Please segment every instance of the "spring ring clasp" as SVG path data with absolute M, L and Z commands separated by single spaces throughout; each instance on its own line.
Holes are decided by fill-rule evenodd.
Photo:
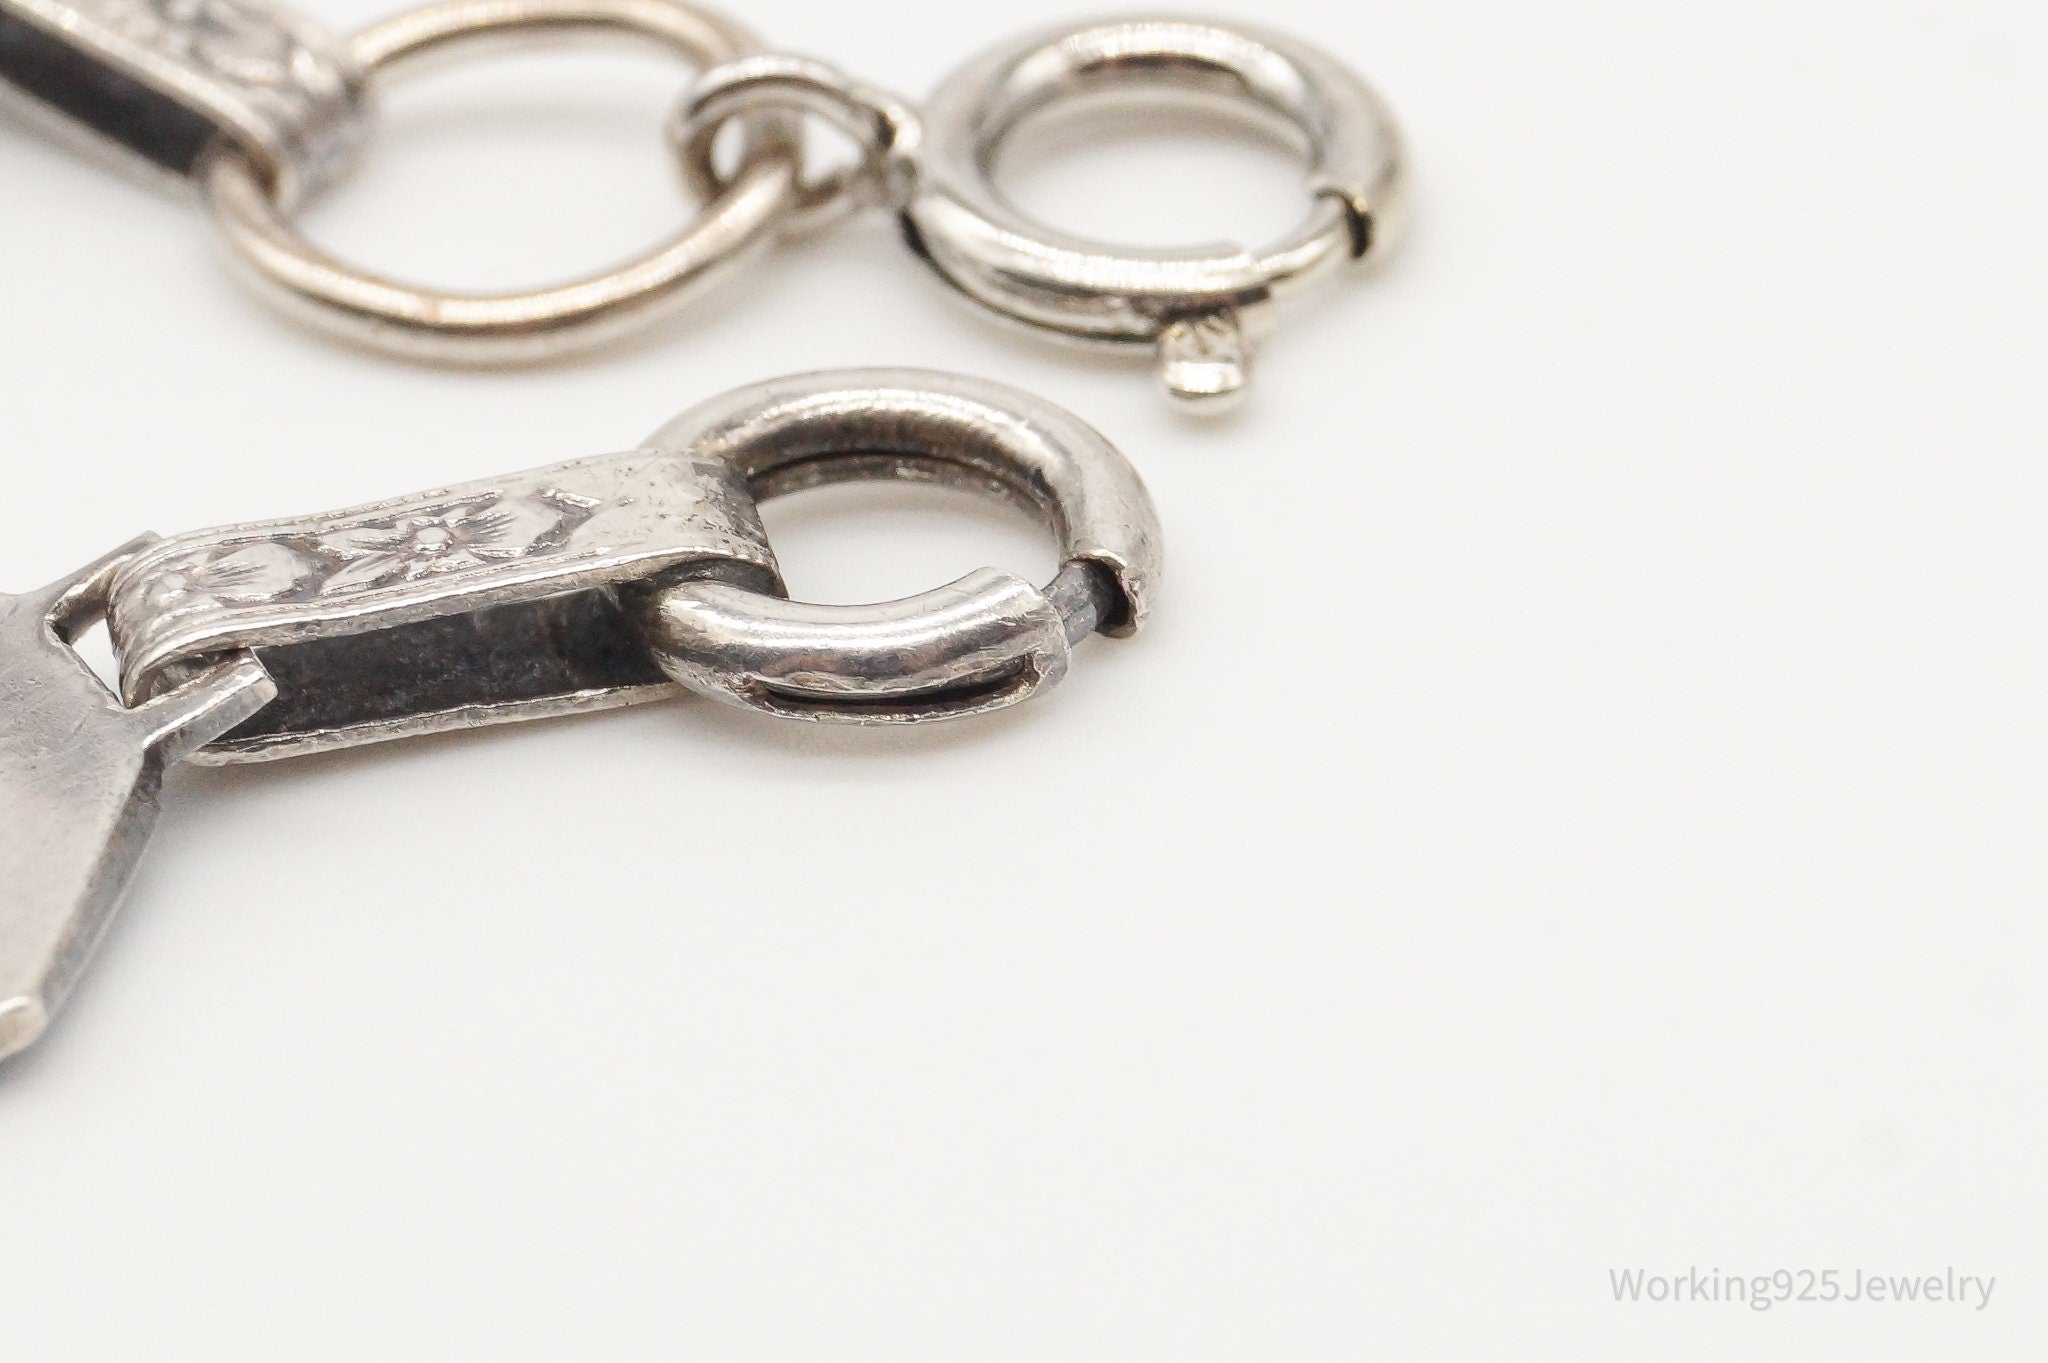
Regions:
M 1162 379 L 1178 398 L 1227 401 L 1246 384 L 1252 344 L 1271 329 L 1272 302 L 1333 271 L 1378 260 L 1395 244 L 1404 222 L 1406 166 L 1397 125 L 1377 94 L 1345 66 L 1304 42 L 1259 30 L 1188 21 L 1133 20 L 1033 35 L 992 50 L 948 80 L 924 109 L 925 159 L 921 191 L 905 211 L 906 226 L 919 253 L 959 291 L 1007 317 L 1083 342 L 1156 348 Z M 1288 134 L 1308 155 L 1309 214 L 1291 235 L 1255 254 L 1237 246 L 1161 249 L 1108 246 L 1063 233 L 1026 216 L 996 189 L 991 171 L 1003 140 L 1023 119 L 1064 101 L 1150 92 L 1200 99 Z
M 1129 19 L 1031 35 L 991 50 L 946 81 L 923 110 L 812 59 L 762 51 L 743 28 L 689 0 L 439 0 L 335 41 L 261 0 L 203 0 L 159 13 L 141 0 L 0 0 L 0 87 L 182 175 L 202 190 L 239 274 L 287 314 L 341 337 L 414 360 L 475 365 L 549 360 L 645 326 L 782 235 L 818 228 L 866 205 L 896 214 L 910 247 L 958 292 L 1003 317 L 1070 341 L 1152 353 L 1172 394 L 1216 406 L 1245 388 L 1254 345 L 1271 330 L 1274 300 L 1388 252 L 1402 228 L 1406 173 L 1400 135 L 1384 102 L 1341 62 L 1298 40 L 1252 28 L 1178 19 Z M 397 281 L 344 263 L 307 242 L 292 218 L 298 196 L 331 181 L 365 135 L 375 89 L 422 58 L 488 39 L 546 40 L 595 34 L 652 41 L 700 71 L 668 126 L 684 176 L 705 202 L 696 222 L 627 264 L 563 284 L 504 295 L 455 293 Z M 1114 246 L 1065 233 L 1025 214 L 995 187 L 992 168 L 1009 133 L 1042 110 L 1157 95 L 1196 100 L 1261 123 L 1303 150 L 1309 209 L 1294 232 L 1258 251 L 1231 244 L 1185 249 Z M 854 138 L 861 156 L 850 168 L 805 172 L 803 117 L 819 117 Z M 738 121 L 744 134 L 730 168 L 715 157 L 721 130 Z M 223 24 L 237 36 L 231 52 L 213 46 Z
M 769 108 L 820 116 L 855 140 L 862 154 L 856 166 L 805 183 L 801 213 L 805 226 L 831 220 L 865 202 L 899 213 L 911 248 L 959 292 L 1002 316 L 1072 341 L 1155 351 L 1165 386 L 1180 398 L 1217 406 L 1238 396 L 1246 383 L 1253 345 L 1272 328 L 1273 301 L 1341 268 L 1379 259 L 1398 239 L 1405 208 L 1405 162 L 1397 126 L 1377 93 L 1339 62 L 1299 40 L 1257 30 L 1178 20 L 1127 20 L 1030 35 L 988 52 L 947 80 L 921 113 L 819 62 L 791 56 L 750 56 L 708 73 L 678 110 L 670 132 L 689 178 L 706 195 L 723 191 L 727 182 L 713 166 L 713 142 L 727 118 Z M 1305 151 L 1308 166 L 1309 211 L 1293 233 L 1258 253 L 1230 244 L 1187 249 L 1124 247 L 1086 240 L 1035 220 L 1010 202 L 994 184 L 994 166 L 1006 138 L 1023 120 L 1058 106 L 1149 97 L 1198 100 L 1276 132 Z

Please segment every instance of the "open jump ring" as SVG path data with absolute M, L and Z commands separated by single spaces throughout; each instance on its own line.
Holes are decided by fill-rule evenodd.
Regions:
M 888 604 L 851 606 L 799 603 L 733 581 L 684 581 L 649 594 L 638 616 L 642 638 L 660 669 L 684 686 L 719 700 L 787 717 L 868 724 L 910 722 L 1000 709 L 1055 683 L 1066 673 L 1070 648 L 1091 633 L 1132 634 L 1148 615 L 1160 563 L 1160 534 L 1151 500 L 1133 468 L 1103 436 L 1060 407 L 993 381 L 919 370 L 875 369 L 801 375 L 757 384 L 701 405 L 664 426 L 647 443 L 682 457 L 723 459 L 740 469 L 759 498 L 850 480 L 899 478 L 952 484 L 1030 509 L 1045 519 L 1061 544 L 1062 568 L 1044 589 L 995 569 L 979 569 L 943 587 Z
M 851 79 L 829 64 L 793 55 L 766 53 L 745 57 L 707 74 L 678 106 L 670 124 L 670 138 L 690 186 L 708 200 L 725 191 L 730 180 L 716 165 L 716 138 L 729 119 L 765 106 L 781 106 L 792 114 L 815 114 L 855 141 L 861 155 L 858 163 L 803 182 L 789 231 L 808 232 L 829 226 L 862 207 L 877 206 L 899 212 L 916 193 L 920 174 L 921 119 L 911 106 L 879 89 Z
M 796 202 L 801 144 L 795 116 L 771 110 L 746 115 L 739 167 L 691 225 L 626 264 L 575 281 L 525 292 L 485 295 L 442 292 L 402 283 L 346 265 L 307 242 L 269 187 L 271 177 L 232 146 L 222 147 L 202 170 L 202 187 L 239 274 L 271 302 L 303 321 L 357 343 L 431 362 L 465 364 L 523 363 L 605 343 L 682 304 L 770 241 Z M 347 41 L 350 55 L 373 85 L 420 57 L 486 38 L 540 41 L 586 35 L 622 36 L 659 45 L 701 71 L 714 68 L 756 47 L 751 34 L 721 16 L 677 0 L 444 0 L 364 29 Z

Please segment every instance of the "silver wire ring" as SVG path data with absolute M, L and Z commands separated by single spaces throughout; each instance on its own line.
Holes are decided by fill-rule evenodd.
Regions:
M 232 148 L 223 148 L 204 169 L 201 182 L 222 238 L 245 281 L 283 311 L 345 339 L 420 361 L 465 364 L 519 363 L 548 359 L 609 341 L 682 303 L 769 241 L 794 204 L 800 152 L 799 126 L 787 115 L 770 112 L 749 116 L 740 169 L 687 228 L 627 264 L 569 283 L 523 292 L 489 295 L 442 292 L 402 283 L 343 264 L 306 240 L 268 189 L 260 169 Z M 354 63 L 376 80 L 426 55 L 485 38 L 527 40 L 590 35 L 622 36 L 654 43 L 702 70 L 715 68 L 755 45 L 749 32 L 721 16 L 681 0 L 445 0 L 363 29 L 348 41 Z
M 998 46 L 950 77 L 925 108 L 925 186 L 904 214 L 914 245 L 960 291 L 1007 317 L 1080 341 L 1159 348 L 1165 379 L 1178 396 L 1197 398 L 1227 397 L 1244 384 L 1251 342 L 1267 328 L 1269 302 L 1341 266 L 1384 254 L 1397 237 L 1405 205 L 1404 157 L 1395 120 L 1375 92 L 1345 66 L 1307 43 L 1267 31 L 1190 21 L 1143 18 L 1040 33 Z M 1161 92 L 1250 117 L 1303 147 L 1309 160 L 1310 213 L 1293 234 L 1258 253 L 1231 244 L 1191 249 L 1148 249 L 1102 244 L 1059 231 L 1022 213 L 994 186 L 992 170 L 1003 140 L 1022 120 L 1044 109 L 1099 96 L 1125 97 Z
M 922 126 L 918 113 L 899 98 L 856 81 L 829 64 L 803 57 L 773 53 L 744 56 L 706 74 L 677 107 L 668 130 L 686 179 L 699 194 L 709 199 L 725 191 L 730 179 L 717 168 L 714 144 L 729 119 L 770 108 L 819 116 L 854 140 L 861 152 L 859 163 L 801 183 L 791 230 L 807 232 L 832 224 L 862 207 L 876 206 L 899 212 L 915 194 L 919 185 Z
M 787 717 L 857 723 L 901 723 L 984 712 L 1016 703 L 1064 676 L 1070 647 L 1090 633 L 1132 634 L 1148 615 L 1161 557 L 1156 513 L 1136 472 L 1101 434 L 1054 404 L 994 382 L 916 369 L 825 371 L 764 382 L 712 400 L 669 422 L 647 443 L 679 457 L 726 460 L 742 471 L 759 498 L 851 480 L 896 478 L 957 485 L 1039 513 L 1060 540 L 1063 568 L 1042 591 L 1008 573 L 979 569 L 944 587 L 891 603 L 859 606 L 801 604 L 735 581 L 697 580 L 666 585 L 648 596 L 637 615 L 643 640 L 660 669 L 687 688 L 723 701 Z

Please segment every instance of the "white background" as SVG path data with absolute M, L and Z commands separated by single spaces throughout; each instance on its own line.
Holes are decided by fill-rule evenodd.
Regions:
M 769 374 L 848 364 L 921 364 L 1002 378 L 1066 403 L 1118 440 L 1149 480 L 1166 524 L 1170 571 L 1156 629 L 1088 646 L 1058 693 L 995 718 L 910 732 L 820 731 L 693 702 L 257 769 L 182 773 L 124 919 L 48 1040 L 0 1074 L 0 1355 L 10 1363 L 469 1359 L 963 1360 L 2037 1359 L 2048 1335 L 2043 1037 L 2048 1034 L 2048 552 L 2048 20 L 2037 0 L 1260 2 L 1237 13 L 1311 36 L 1368 73 L 1406 122 L 1418 180 L 1415 233 L 1382 272 L 1289 312 L 1237 417 L 1208 425 L 1173 411 L 1144 372 L 990 325 L 921 273 L 881 219 L 790 248 L 667 332 L 597 361 L 535 373 L 433 373 L 338 349 L 267 316 L 218 270 L 196 209 L 0 127 L 5 480 L 0 582 L 25 590 L 135 533 L 321 509 L 630 445 L 684 405 Z M 683 75 L 657 61 L 573 55 L 467 68 L 398 90 L 364 172 L 309 219 L 322 243 L 399 273 L 456 286 L 525 285 L 628 252 L 686 213 L 654 129 Z M 1152 123 L 1064 148 L 1021 147 L 1007 184 L 1061 224 L 1120 239 L 1268 239 L 1300 212 L 1296 171 L 1254 142 Z M 771 518 L 793 590 L 823 600 L 887 598 L 989 561 L 1038 574 L 1051 557 L 1031 528 L 953 497 L 847 492 L 779 504 Z M 767 37 L 916 95 L 986 43 L 1081 7 L 761 2 L 745 18 Z M 1616 1305 L 1609 1269 L 1996 1274 L 1991 1306 Z M 378 18 L 382 0 L 317 0 L 338 28 Z

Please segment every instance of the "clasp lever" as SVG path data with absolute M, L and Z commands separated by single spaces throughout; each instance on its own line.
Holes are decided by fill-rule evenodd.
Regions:
M 158 815 L 158 794 L 164 769 L 253 715 L 275 695 L 264 668 L 246 653 L 217 660 L 174 689 L 135 708 L 124 708 L 70 644 L 105 614 L 112 582 L 122 566 L 152 541 L 146 536 L 43 591 L 0 598 L 0 1059 L 33 1043 L 65 998 L 113 916 Z

